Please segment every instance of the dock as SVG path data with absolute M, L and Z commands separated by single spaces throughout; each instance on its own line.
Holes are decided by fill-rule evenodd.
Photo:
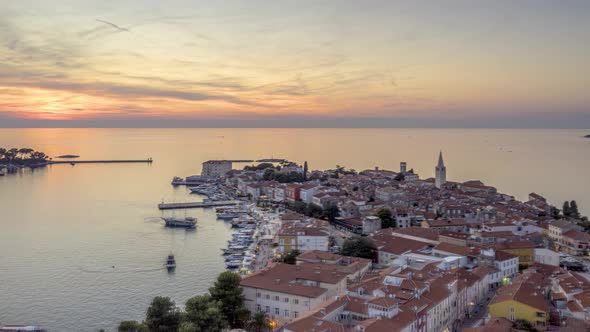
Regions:
M 46 163 L 50 165 L 55 164 L 83 164 L 116 163 L 152 163 L 154 159 L 150 158 L 147 158 L 149 159 L 127 160 L 70 160 L 50 161 Z
M 161 203 L 157 205 L 160 210 L 177 209 L 198 208 L 216 207 L 219 206 L 223 206 L 236 205 L 240 203 L 239 201 L 211 201 L 209 202 L 195 202 L 173 203 Z

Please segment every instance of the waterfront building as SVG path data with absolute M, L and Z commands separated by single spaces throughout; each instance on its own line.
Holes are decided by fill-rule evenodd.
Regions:
M 232 162 L 227 160 L 210 160 L 202 163 L 202 171 L 201 176 L 210 176 L 219 177 L 223 176 L 228 172 L 232 170 Z
M 297 265 L 282 264 L 280 263 L 268 269 L 247 276 L 241 281 L 241 285 L 245 299 L 246 308 L 252 312 L 265 312 L 273 320 L 283 324 L 303 316 L 314 310 L 327 300 L 345 291 L 349 279 L 358 278 L 368 270 L 371 264 L 370 260 L 358 258 L 342 257 L 337 264 L 321 263 L 309 263 L 301 260 Z

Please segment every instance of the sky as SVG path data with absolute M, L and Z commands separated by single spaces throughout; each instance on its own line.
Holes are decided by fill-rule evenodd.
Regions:
M 590 1 L 500 0 L 489 1 L 457 0 L 407 1 L 381 0 L 210 1 L 190 0 L 0 0 L 0 127 L 437 127 L 590 128 Z

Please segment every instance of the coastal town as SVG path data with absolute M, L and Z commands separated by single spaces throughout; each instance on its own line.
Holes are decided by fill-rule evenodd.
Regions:
M 524 202 L 479 181 L 454 182 L 447 179 L 442 151 L 434 167 L 434 177 L 423 179 L 403 162 L 397 171 L 375 168 L 358 172 L 338 166 L 333 170 L 318 171 L 287 161 L 280 163 L 262 163 L 236 171 L 231 161 L 217 160 L 204 162 L 202 176 L 192 177 L 192 181 L 214 183 L 219 190 L 240 201 L 240 209 L 246 208 L 256 231 L 250 256 L 241 265 L 242 253 L 231 252 L 238 261 L 228 269 L 240 273 L 245 307 L 252 313 L 262 313 L 267 317 L 273 329 L 288 332 L 327 331 L 396 331 L 419 332 L 442 331 L 579 331 L 588 329 L 590 318 L 590 285 L 587 256 L 590 249 L 590 236 L 584 228 L 587 218 L 581 217 L 575 202 L 567 203 L 567 211 L 562 211 L 534 192 Z M 244 216 L 236 217 L 232 223 L 246 224 Z M 245 231 L 241 235 L 253 235 L 254 231 Z

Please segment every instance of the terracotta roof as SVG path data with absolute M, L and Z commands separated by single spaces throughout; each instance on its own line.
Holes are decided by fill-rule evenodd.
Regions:
M 463 246 L 460 246 L 444 242 L 440 242 L 436 247 L 435 245 L 434 250 L 442 251 L 445 252 L 462 256 L 478 256 L 471 249 Z
M 292 322 L 283 327 L 286 329 L 295 332 L 345 332 L 350 330 L 344 328 L 344 326 L 338 323 L 327 320 L 322 319 L 314 316 L 308 316 Z
M 563 233 L 563 237 L 567 237 L 577 241 L 586 242 L 590 242 L 590 234 L 577 230 L 573 229 Z
M 407 235 L 430 240 L 438 241 L 439 237 L 438 231 L 431 229 L 419 227 L 408 227 L 406 228 L 400 228 L 394 229 L 392 233 L 394 236 L 398 234 Z
M 510 300 L 522 303 L 529 306 L 543 311 L 548 312 L 550 307 L 543 294 L 544 275 L 530 273 L 528 274 L 524 274 L 519 276 L 513 280 L 513 284 L 501 287 L 490 303 L 492 305 Z
M 460 331 L 465 332 L 509 332 L 513 331 L 512 326 L 512 322 L 504 318 L 492 318 L 484 325 L 479 327 L 471 328 L 464 328 Z

